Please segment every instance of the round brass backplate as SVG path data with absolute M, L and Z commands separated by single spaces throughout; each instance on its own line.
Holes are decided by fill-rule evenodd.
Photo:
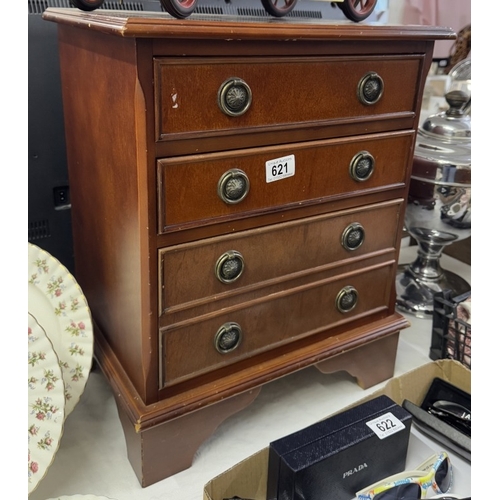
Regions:
M 234 322 L 227 322 L 220 327 L 216 334 L 214 338 L 214 345 L 217 351 L 222 354 L 225 354 L 232 351 L 237 348 L 241 341 L 242 337 L 242 330 L 239 324 Z
M 336 306 L 338 310 L 342 313 L 346 313 L 352 311 L 356 307 L 358 300 L 358 292 L 354 287 L 350 286 L 344 286 L 337 295 L 336 300 Z
M 242 274 L 245 266 L 243 257 L 241 253 L 234 250 L 230 250 L 221 255 L 217 261 L 215 267 L 215 273 L 220 282 L 227 284 L 235 282 Z

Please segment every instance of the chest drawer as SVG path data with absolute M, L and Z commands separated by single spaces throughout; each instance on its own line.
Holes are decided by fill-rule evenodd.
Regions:
M 230 219 L 282 208 L 291 208 L 304 203 L 317 203 L 338 197 L 404 186 L 411 153 L 414 133 L 410 131 L 390 134 L 381 134 L 350 138 L 308 142 L 282 146 L 164 159 L 158 160 L 158 213 L 160 233 L 177 229 L 179 225 L 187 226 L 214 223 L 220 218 Z M 267 163 L 286 165 L 290 172 L 293 166 L 293 175 L 269 182 Z
M 159 264 L 161 280 L 160 295 L 160 311 L 166 312 L 184 304 L 194 308 L 197 302 L 214 304 L 230 295 L 243 295 L 251 289 L 254 294 L 270 283 L 282 282 L 285 289 L 287 279 L 291 279 L 311 268 L 325 269 L 351 258 L 360 258 L 382 251 L 395 248 L 402 198 L 392 201 L 344 211 L 317 216 L 228 235 L 175 246 L 159 250 Z
M 294 341 L 329 328 L 342 325 L 364 317 L 369 321 L 369 315 L 389 307 L 394 262 L 388 262 L 346 273 L 337 274 L 304 287 L 292 288 L 281 293 L 268 295 L 248 303 L 223 309 L 211 314 L 172 325 L 160 330 L 162 367 L 161 372 L 161 386 L 165 387 L 232 364 L 254 355 Z
M 387 114 L 416 111 L 418 84 L 421 56 L 384 56 L 279 58 L 157 58 L 154 62 L 156 129 L 156 140 L 175 140 L 189 136 L 218 135 L 230 130 L 231 135 L 249 132 L 257 128 L 284 129 L 310 123 L 319 126 L 326 123 L 351 119 L 365 121 Z

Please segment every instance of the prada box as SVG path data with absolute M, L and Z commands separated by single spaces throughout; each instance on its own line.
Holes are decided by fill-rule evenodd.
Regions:
M 357 491 L 374 482 L 401 471 L 405 468 L 411 424 L 411 415 L 387 396 L 383 395 L 335 415 L 302 430 L 270 443 L 268 469 L 267 500 L 323 500 L 327 498 L 338 500 L 351 500 Z
M 471 371 L 456 360 L 435 360 L 397 377 L 391 379 L 379 389 L 366 395 L 362 398 L 335 413 L 338 415 L 354 407 L 369 401 L 381 395 L 386 395 L 400 405 L 407 399 L 419 405 L 424 398 L 434 379 L 438 377 L 451 383 L 471 394 Z M 241 498 L 256 500 L 266 500 L 269 466 L 269 446 L 254 453 L 208 481 L 204 486 L 203 493 L 203 500 L 221 500 L 237 496 Z M 413 426 L 409 446 L 406 464 L 406 468 L 413 468 L 428 458 L 430 454 L 441 449 L 441 445 L 434 442 L 428 445 L 422 442 L 423 436 Z M 470 496 L 470 464 L 466 462 L 458 463 L 454 460 L 454 484 L 453 491 L 464 497 Z M 337 500 L 332 496 L 324 499 Z

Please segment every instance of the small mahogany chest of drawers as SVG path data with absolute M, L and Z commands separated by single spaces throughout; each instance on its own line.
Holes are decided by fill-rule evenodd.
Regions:
M 60 59 L 73 219 L 76 276 L 89 302 L 95 324 L 95 355 L 115 394 L 131 463 L 143 487 L 188 467 L 198 447 L 224 419 L 253 402 L 263 384 L 312 364 L 327 373 L 346 369 L 364 388 L 393 376 L 399 331 L 408 324 L 395 310 L 395 275 L 420 104 L 435 40 L 455 37 L 445 28 L 342 24 L 285 20 L 258 21 L 174 19 L 167 14 L 49 8 L 43 17 L 59 24 Z

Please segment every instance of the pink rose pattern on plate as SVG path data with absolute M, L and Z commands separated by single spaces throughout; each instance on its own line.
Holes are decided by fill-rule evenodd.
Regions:
M 58 448 L 63 429 L 65 400 L 64 393 L 64 386 L 57 356 L 48 337 L 32 315 L 28 313 L 28 482 L 29 494 L 33 491 L 44 476 L 53 459 Z
M 55 316 L 59 325 L 59 332 L 47 331 L 47 335 L 55 344 L 64 383 L 66 404 L 65 409 L 66 417 L 73 410 L 81 396 L 88 378 L 92 363 L 93 351 L 93 327 L 90 313 L 87 302 L 81 289 L 74 278 L 60 262 L 49 254 L 35 245 L 29 243 L 28 285 L 33 286 L 43 293 L 48 302 L 47 306 Z M 37 316 L 37 320 L 44 326 L 42 318 Z

